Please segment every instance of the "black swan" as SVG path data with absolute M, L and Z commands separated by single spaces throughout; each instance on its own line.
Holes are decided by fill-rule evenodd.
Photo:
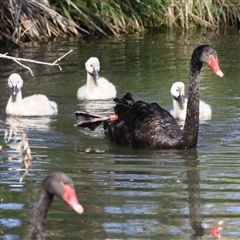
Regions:
M 87 80 L 86 84 L 78 89 L 77 94 L 77 98 L 80 100 L 101 100 L 115 98 L 117 93 L 116 90 L 115 86 L 105 78 L 103 77 L 99 77 L 100 65 L 99 61 L 97 57 L 92 57 L 88 59 L 89 60 L 85 63 L 85 67 L 87 72 Z
M 172 96 L 173 108 L 174 109 L 170 110 L 171 115 L 176 119 L 180 120 L 185 121 L 187 109 L 187 103 L 188 99 L 186 98 L 187 99 L 184 98 L 185 92 L 185 86 L 183 82 L 176 82 L 172 84 L 172 86 L 170 92 Z M 202 100 L 200 100 L 199 105 L 199 120 L 210 120 L 212 116 L 212 111 L 211 106 Z
M 156 103 L 148 103 L 141 101 L 134 101 L 129 93 L 121 99 L 114 99 L 117 103 L 114 109 L 116 116 L 106 119 L 103 117 L 96 116 L 89 114 L 86 118 L 86 113 L 76 112 L 77 122 L 74 126 L 81 126 L 88 127 L 93 130 L 100 122 L 104 122 L 104 128 L 106 136 L 108 136 L 111 141 L 121 145 L 137 148 L 150 149 L 167 149 L 174 148 L 183 149 L 196 147 L 197 143 L 199 126 L 199 96 L 200 92 L 199 88 L 200 78 L 200 73 L 203 63 L 207 64 L 217 76 L 223 77 L 223 73 L 220 69 L 216 51 L 211 45 L 200 45 L 193 52 L 190 63 L 189 76 L 189 90 L 188 97 L 187 114 L 183 130 L 182 131 L 171 114 Z
M 45 231 L 47 219 L 47 213 L 50 207 L 50 206 L 55 194 L 56 195 L 61 198 L 75 211 L 80 214 L 83 213 L 84 209 L 79 203 L 72 181 L 66 174 L 62 173 L 55 172 L 46 177 L 44 181 L 43 181 L 39 190 L 37 199 L 35 205 L 33 217 L 31 225 L 29 237 L 28 239 L 33 240 L 45 240 Z
M 9 76 L 8 81 L 8 85 L 11 89 L 11 94 L 6 107 L 6 112 L 7 114 L 23 116 L 37 116 L 52 115 L 56 115 L 58 112 L 58 108 L 56 103 L 54 102 L 49 100 L 45 95 L 41 94 L 35 94 L 31 96 L 25 97 L 27 98 L 22 98 L 22 94 L 21 89 L 23 85 L 23 81 L 20 75 L 16 73 L 14 73 Z

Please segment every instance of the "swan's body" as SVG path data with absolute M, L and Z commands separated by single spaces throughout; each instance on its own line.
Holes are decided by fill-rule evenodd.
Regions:
M 111 83 L 105 78 L 103 77 L 99 77 L 100 65 L 98 58 L 94 57 L 91 57 L 85 64 L 86 69 L 87 73 L 87 81 L 85 85 L 79 88 L 77 94 L 77 98 L 80 100 L 101 100 L 115 98 L 117 93 L 116 90 L 115 86 Z
M 169 112 L 155 103 L 150 104 L 142 101 L 138 101 L 130 105 L 128 110 L 123 112 L 118 106 L 121 106 L 122 99 L 116 107 L 119 118 L 112 122 L 109 121 L 105 126 L 105 132 L 112 142 L 116 142 L 117 144 L 139 148 L 161 149 L 164 148 L 189 148 L 196 147 L 198 138 L 199 116 L 199 93 L 200 73 L 203 63 L 207 64 L 215 73 L 222 78 L 223 74 L 219 67 L 217 55 L 216 51 L 210 45 L 201 45 L 195 49 L 191 57 L 189 73 L 189 90 L 188 97 L 187 114 L 184 127 L 182 131 L 175 120 Z
M 61 198 L 75 211 L 80 214 L 84 211 L 82 206 L 79 204 L 75 190 L 72 181 L 68 176 L 63 173 L 53 173 L 46 177 L 41 186 L 39 190 L 38 196 L 35 205 L 34 212 L 29 235 L 29 240 L 45 240 L 45 231 L 47 220 L 47 213 L 50 207 L 50 206 L 55 194 L 56 195 Z
M 218 63 L 217 53 L 210 45 L 201 45 L 194 50 L 190 63 L 189 76 L 189 87 L 187 113 L 184 127 L 182 131 L 171 114 L 156 103 L 148 103 L 141 101 L 134 101 L 129 94 L 124 96 L 122 99 L 117 99 L 118 104 L 115 106 L 114 110 L 118 117 L 115 121 L 108 120 L 104 121 L 104 125 L 105 133 L 111 141 L 121 145 L 137 148 L 156 149 L 183 148 L 181 149 L 196 147 L 198 138 L 199 116 L 199 89 L 200 73 L 203 63 L 207 64 L 218 76 L 222 77 L 223 75 Z M 86 122 L 82 123 L 86 126 Z
M 171 110 L 170 111 L 171 115 L 176 119 L 185 121 L 187 109 L 187 105 L 188 99 L 184 99 L 185 91 L 185 87 L 184 83 L 180 82 L 175 82 L 172 86 L 170 91 L 172 96 L 173 105 L 173 109 Z M 210 120 L 212 116 L 212 112 L 211 107 L 210 105 L 201 100 L 200 99 L 199 106 L 199 120 Z
M 58 110 L 57 108 L 57 104 L 54 102 L 49 100 L 45 95 L 41 94 L 35 94 L 31 96 L 24 98 L 22 98 L 22 94 L 21 89 L 23 84 L 23 80 L 19 74 L 13 73 L 15 74 L 11 74 L 8 80 L 8 84 L 11 89 L 11 94 L 6 107 L 6 112 L 7 114 L 23 116 L 37 116 L 52 115 L 57 114 Z

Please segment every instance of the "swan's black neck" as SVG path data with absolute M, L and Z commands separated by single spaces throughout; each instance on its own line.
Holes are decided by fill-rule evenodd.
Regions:
M 200 82 L 200 72 L 203 64 L 200 60 L 199 62 L 198 52 L 195 51 L 192 56 L 191 63 L 190 61 L 189 78 L 188 100 L 187 107 L 187 113 L 184 127 L 183 132 L 182 143 L 184 146 L 184 148 L 189 148 L 198 146 L 197 145 L 198 134 L 199 124 L 199 106 L 200 92 L 199 88 Z
M 40 188 L 37 200 L 35 206 L 34 213 L 31 225 L 29 240 L 44 240 L 45 238 L 45 231 L 47 219 L 47 213 L 53 199 L 54 195 L 53 195 L 45 190 L 44 188 Z

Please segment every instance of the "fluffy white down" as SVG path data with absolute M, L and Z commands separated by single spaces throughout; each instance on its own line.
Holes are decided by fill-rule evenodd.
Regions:
M 172 86 L 170 91 L 172 96 L 173 105 L 173 109 L 169 111 L 175 119 L 181 120 L 185 121 L 186 115 L 187 105 L 188 99 L 186 98 L 184 104 L 177 100 L 179 97 L 179 95 L 185 96 L 185 88 L 184 83 L 180 82 L 175 82 Z M 202 120 L 210 120 L 212 117 L 212 110 L 210 105 L 201 100 L 200 99 L 199 106 L 199 119 Z
M 117 93 L 116 90 L 115 86 L 111 83 L 105 78 L 103 77 L 99 77 L 100 65 L 98 58 L 94 57 L 92 57 L 88 59 L 89 60 L 85 63 L 85 67 L 87 72 L 87 80 L 86 84 L 78 89 L 77 94 L 77 98 L 80 100 L 99 100 L 110 99 L 115 98 Z
M 41 94 L 35 94 L 26 98 L 22 99 L 22 95 L 21 88 L 23 84 L 23 80 L 19 74 L 13 73 L 15 74 L 11 74 L 8 80 L 8 84 L 12 91 L 6 107 L 6 113 L 8 114 L 22 116 L 37 116 L 54 115 L 58 113 L 58 111 L 57 104 L 54 102 L 49 100 L 45 95 Z

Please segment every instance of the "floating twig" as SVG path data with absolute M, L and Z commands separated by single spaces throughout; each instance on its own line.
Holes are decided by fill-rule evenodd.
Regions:
M 55 66 L 59 67 L 59 70 L 62 71 L 60 64 L 58 64 L 63 58 L 72 52 L 74 51 L 72 50 L 70 50 L 62 56 L 54 61 L 55 62 L 49 63 L 50 62 L 45 62 L 34 60 L 22 58 L 18 58 L 11 56 L 6 55 L 9 53 L 1 54 L 0 53 L 0 58 L 2 58 L 9 59 L 14 61 L 21 66 L 27 69 L 34 78 L 34 74 L 30 67 L 27 66 L 21 63 L 22 62 L 28 62 L 38 64 L 46 65 L 51 66 Z
M 30 67 L 27 66 L 19 62 L 18 60 L 14 59 L 12 60 L 14 61 L 21 66 L 27 69 L 34 78 L 34 74 Z

